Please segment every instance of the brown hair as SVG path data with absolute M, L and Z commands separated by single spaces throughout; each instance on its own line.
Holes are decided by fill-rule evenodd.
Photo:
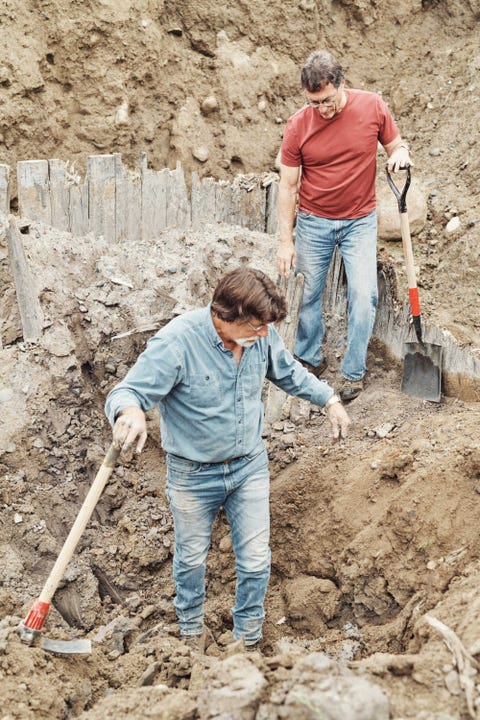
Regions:
M 212 312 L 223 321 L 228 322 L 256 319 L 262 323 L 276 322 L 285 318 L 287 309 L 285 297 L 280 293 L 271 279 L 263 272 L 254 268 L 242 267 L 229 272 L 221 278 L 215 289 L 211 306 Z
M 339 88 L 344 78 L 344 73 L 342 68 L 336 59 L 328 51 L 314 51 L 308 57 L 301 71 L 301 83 L 303 88 L 309 92 L 316 92 L 324 88 L 327 84 L 331 83 L 335 88 Z

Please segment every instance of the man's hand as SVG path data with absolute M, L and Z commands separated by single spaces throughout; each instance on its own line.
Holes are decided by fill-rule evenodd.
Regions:
M 329 421 L 331 423 L 333 436 L 334 440 L 340 441 L 340 439 L 346 438 L 351 421 L 346 411 L 341 402 L 335 402 L 326 409 L 326 414 Z
M 414 166 L 410 159 L 409 152 L 406 146 L 402 145 L 398 145 L 392 152 L 388 159 L 387 167 L 390 172 L 395 172 L 399 170 L 404 168 Z
M 122 411 L 116 420 L 113 429 L 113 441 L 120 447 L 122 452 L 128 455 L 131 451 L 135 444 L 135 453 L 140 454 L 147 438 L 146 421 L 145 413 L 138 406 L 130 406 Z
M 297 253 L 293 241 L 281 241 L 278 248 L 277 255 L 277 268 L 281 277 L 289 277 L 290 273 L 290 270 L 296 266 L 296 259 Z

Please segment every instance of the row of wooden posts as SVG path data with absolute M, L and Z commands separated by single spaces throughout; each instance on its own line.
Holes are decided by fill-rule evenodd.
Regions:
M 276 175 L 239 175 L 230 183 L 209 178 L 200 179 L 194 172 L 189 190 L 181 167 L 157 171 L 147 168 L 146 156 L 142 156 L 139 169 L 135 172 L 123 166 L 120 154 L 89 156 L 85 180 L 80 179 L 69 164 L 59 160 L 21 161 L 17 165 L 18 216 L 81 236 L 89 232 L 113 242 L 155 239 L 160 232 L 170 227 L 196 227 L 204 224 L 224 222 L 263 232 L 275 233 L 277 229 L 276 210 L 278 186 Z M 436 342 L 444 347 L 445 393 L 459 397 L 480 396 L 480 358 L 462 347 L 451 336 L 432 324 L 425 323 L 425 338 L 427 342 Z M 7 232 L 8 245 L 21 317 L 25 342 L 36 342 L 41 337 L 43 322 L 41 306 L 37 298 L 31 296 L 33 284 L 30 280 L 17 220 L 10 216 Z M 397 308 L 389 283 L 379 271 L 380 295 L 374 333 L 397 358 L 403 357 L 403 344 L 409 335 L 408 306 Z M 344 320 L 346 313 L 346 295 L 344 275 L 340 255 L 336 253 L 330 270 L 325 293 L 324 311 L 333 315 L 335 327 Z M 0 214 L 8 214 L 10 206 L 10 167 L 0 164 Z M 291 299 L 293 317 L 297 314 L 298 288 Z
M 21 161 L 17 163 L 18 212 L 21 217 L 81 236 L 91 232 L 112 242 L 126 240 L 133 241 L 154 239 L 163 230 L 170 227 L 196 227 L 204 224 L 224 222 L 263 232 L 273 233 L 277 230 L 276 203 L 278 182 L 275 174 L 237 176 L 232 183 L 208 178 L 201 179 L 193 172 L 189 189 L 182 168 L 153 170 L 148 167 L 146 155 L 141 155 L 138 169 L 132 170 L 123 165 L 120 153 L 88 156 L 85 179 L 81 178 L 70 163 L 58 159 Z M 0 212 L 8 213 L 10 205 L 11 171 L 10 166 L 2 164 L 0 168 Z

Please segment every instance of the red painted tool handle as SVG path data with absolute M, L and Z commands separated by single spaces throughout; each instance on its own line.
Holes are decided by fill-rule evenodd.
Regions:
M 411 308 L 412 316 L 420 316 L 420 304 L 418 292 L 418 287 L 410 288 L 409 289 L 410 306 Z

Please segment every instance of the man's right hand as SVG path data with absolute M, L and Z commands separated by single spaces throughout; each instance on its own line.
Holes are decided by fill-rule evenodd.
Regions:
M 145 413 L 138 406 L 131 406 L 124 409 L 116 419 L 113 429 L 113 441 L 120 447 L 122 452 L 128 455 L 131 451 L 135 444 L 135 453 L 138 454 L 142 451 L 147 438 L 146 419 Z
M 289 277 L 291 269 L 295 268 L 296 264 L 296 259 L 297 253 L 293 241 L 281 241 L 278 248 L 277 255 L 277 268 L 281 277 Z

